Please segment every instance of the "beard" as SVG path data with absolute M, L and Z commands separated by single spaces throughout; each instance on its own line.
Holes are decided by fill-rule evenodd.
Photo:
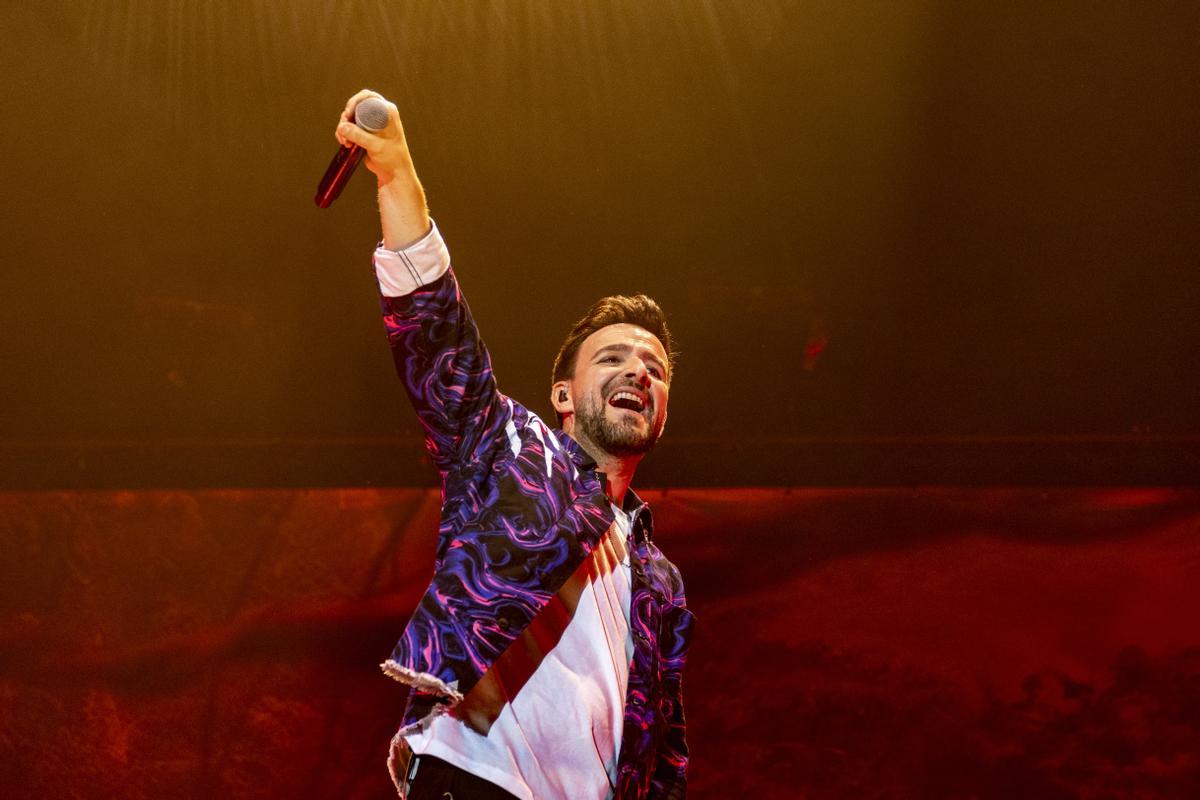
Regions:
M 655 427 L 653 421 L 649 422 L 645 430 L 620 420 L 615 422 L 609 419 L 606 414 L 607 403 L 602 400 L 598 403 L 589 398 L 577 408 L 576 428 L 581 435 L 606 452 L 615 456 L 626 456 L 641 455 L 649 451 L 655 444 L 661 431 L 661 426 Z

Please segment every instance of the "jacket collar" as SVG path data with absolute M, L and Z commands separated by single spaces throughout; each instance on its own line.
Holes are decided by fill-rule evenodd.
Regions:
M 622 510 L 630 516 L 632 532 L 635 542 L 648 541 L 652 539 L 653 521 L 649 506 L 636 493 L 630 486 L 626 491 Z M 579 471 L 594 471 L 598 465 L 575 440 L 560 429 L 554 429 L 555 434 Z M 596 473 L 600 478 L 602 486 L 606 480 L 604 473 Z
M 622 510 L 629 515 L 631 522 L 631 531 L 635 543 L 652 540 L 653 526 L 653 520 L 651 510 L 648 504 L 639 497 L 630 486 L 626 492 Z

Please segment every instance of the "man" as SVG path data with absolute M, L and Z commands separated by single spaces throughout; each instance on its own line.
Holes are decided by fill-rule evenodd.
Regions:
M 388 764 L 401 795 L 413 799 L 520 798 L 524 800 L 684 797 L 687 759 L 680 677 L 693 624 L 678 571 L 653 544 L 650 512 L 630 488 L 637 466 L 664 429 L 672 374 L 672 343 L 661 309 L 648 297 L 610 297 L 598 302 L 567 336 L 554 365 L 550 398 L 562 428 L 558 431 L 497 390 L 486 351 L 457 284 L 446 247 L 429 217 L 395 105 L 389 104 L 389 125 L 374 135 L 351 123 L 356 103 L 375 94 L 364 90 L 350 99 L 336 131 L 340 143 L 362 145 L 377 180 L 383 240 L 374 257 L 387 330 L 397 368 L 426 432 L 426 444 L 442 479 L 443 506 L 433 579 L 383 670 L 413 688 Z

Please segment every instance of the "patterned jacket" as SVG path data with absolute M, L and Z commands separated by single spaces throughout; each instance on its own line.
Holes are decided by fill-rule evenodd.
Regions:
M 441 476 L 443 504 L 433 578 L 383 669 L 389 675 L 413 687 L 396 742 L 424 720 L 457 704 L 578 568 L 613 522 L 603 473 L 573 439 L 498 391 L 488 355 L 451 268 L 403 297 L 382 297 L 384 319 L 396 367 L 426 433 L 426 446 Z M 630 491 L 626 503 L 632 522 L 630 628 L 634 649 L 627 690 L 615 798 L 684 798 L 687 759 L 681 677 L 694 619 L 687 608 L 680 574 L 653 543 L 651 511 Z M 411 250 L 429 249 L 429 238 L 398 254 L 418 282 L 424 272 Z

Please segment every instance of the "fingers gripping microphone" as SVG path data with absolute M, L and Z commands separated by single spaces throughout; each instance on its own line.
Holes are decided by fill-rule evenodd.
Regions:
M 361 146 L 353 145 L 349 147 L 340 147 L 330 163 L 319 185 L 315 198 L 316 205 L 326 209 L 339 195 L 365 154 L 365 150 Z M 355 107 L 355 123 L 361 128 L 373 134 L 385 129 L 388 122 L 388 112 L 386 102 L 379 98 L 370 97 L 358 103 Z

